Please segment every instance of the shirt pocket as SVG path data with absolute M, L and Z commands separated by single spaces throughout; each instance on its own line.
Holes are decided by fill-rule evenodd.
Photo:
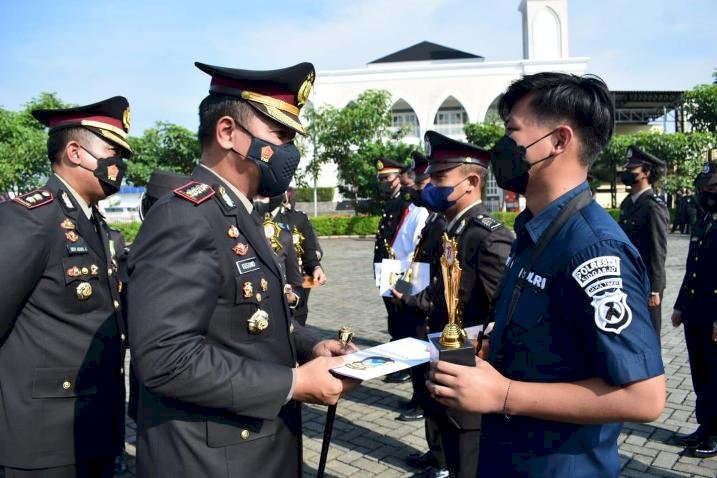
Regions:
M 548 310 L 549 298 L 547 291 L 530 285 L 525 285 L 522 290 L 516 303 L 510 325 L 513 333 L 520 335 L 537 327 L 541 324 Z
M 83 255 L 65 258 L 61 261 L 65 287 L 63 292 L 64 298 L 63 302 L 70 312 L 84 313 L 99 309 L 103 306 L 104 291 L 101 289 L 102 283 L 100 279 L 104 273 L 99 262 L 90 255 Z
M 235 277 L 235 302 L 234 311 L 231 323 L 231 335 L 233 339 L 242 342 L 261 341 L 269 339 L 273 336 L 278 326 L 277 321 L 282 318 L 273 316 L 271 302 L 272 291 L 270 291 L 268 282 L 261 270 L 253 273 Z

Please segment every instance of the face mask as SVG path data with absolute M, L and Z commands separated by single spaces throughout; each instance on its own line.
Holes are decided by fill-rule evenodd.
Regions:
M 106 196 L 113 195 L 119 191 L 124 175 L 127 167 L 125 161 L 122 157 L 118 156 L 103 158 L 97 158 L 85 148 L 81 146 L 87 153 L 97 161 L 97 166 L 94 170 L 90 170 L 82 166 L 83 168 L 93 172 L 94 176 L 98 178 L 101 186 Z
M 271 197 L 268 202 L 254 201 L 254 207 L 261 216 L 270 213 L 275 209 L 280 206 L 281 206 L 284 195 Z
M 503 136 L 495 145 L 491 151 L 491 168 L 497 183 L 500 188 L 522 194 L 524 194 L 528 184 L 529 178 L 529 171 L 531 167 L 552 157 L 552 154 L 531 164 L 526 158 L 527 149 L 554 133 L 556 129 L 547 134 L 525 147 L 519 145 L 508 135 Z
M 401 187 L 401 194 L 413 204 L 418 207 L 422 207 L 427 208 L 427 204 L 423 200 L 421 196 L 421 190 L 409 187 Z
M 453 200 L 448 200 L 448 197 L 454 192 L 455 188 L 463 182 L 468 179 L 468 176 L 453 186 L 435 186 L 430 183 L 421 191 L 421 199 L 429 210 L 436 212 L 441 212 L 445 211 L 455 204 L 458 199 L 467 193 L 467 190 L 464 194 Z
M 253 161 L 259 169 L 260 179 L 257 193 L 262 196 L 269 197 L 279 196 L 287 190 L 300 161 L 300 153 L 292 141 L 282 145 L 275 145 L 255 137 L 244 128 L 243 128 L 251 137 L 251 141 L 247 156 L 243 155 L 232 147 L 232 151 L 243 158 Z
M 717 192 L 703 191 L 699 191 L 697 194 L 697 199 L 699 204 L 701 208 L 707 212 L 712 213 L 717 212 Z
M 622 183 L 627 186 L 632 186 L 637 183 L 637 179 L 633 173 L 629 171 L 625 171 L 621 172 L 620 177 Z
M 395 179 L 392 181 L 380 181 L 378 187 L 379 185 L 379 191 L 382 198 L 387 199 L 392 196 L 394 192 L 394 188 L 393 184 Z

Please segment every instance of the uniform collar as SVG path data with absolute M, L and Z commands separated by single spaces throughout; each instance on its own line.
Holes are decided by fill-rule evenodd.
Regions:
M 251 201 L 237 188 L 230 182 L 215 171 L 204 164 L 199 165 L 204 168 L 210 172 L 220 180 L 234 193 L 244 206 L 250 214 L 253 212 L 253 205 Z
M 651 190 L 651 186 L 648 186 L 648 187 L 636 193 L 630 195 L 631 199 L 632 199 L 633 203 L 636 203 L 639 198 L 646 192 L 649 190 Z
M 447 225 L 446 230 L 452 230 L 452 228 L 469 210 L 478 205 L 482 203 L 482 199 L 478 199 L 478 200 L 472 203 L 460 211 Z
M 586 180 L 584 182 L 564 194 L 552 202 L 541 211 L 537 216 L 533 216 L 527 208 L 516 221 L 516 230 L 520 231 L 523 227 L 528 233 L 534 243 L 537 243 L 544 232 L 557 217 L 562 209 L 569 201 L 582 192 L 590 188 Z
M 68 190 L 75 200 L 87 218 L 89 220 L 92 216 L 92 208 L 77 191 L 68 184 L 58 173 L 53 173 Z

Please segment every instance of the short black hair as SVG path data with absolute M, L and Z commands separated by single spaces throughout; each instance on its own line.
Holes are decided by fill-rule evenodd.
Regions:
M 532 95 L 529 106 L 532 112 L 541 120 L 556 122 L 568 122 L 574 129 L 579 139 L 579 153 L 581 162 L 587 166 L 592 165 L 598 155 L 607 144 L 612 136 L 614 128 L 614 102 L 613 97 L 604 81 L 595 75 L 582 76 L 553 72 L 543 72 L 524 77 L 512 83 L 500 100 L 498 106 L 499 114 L 504 121 L 508 118 L 513 107 L 525 96 Z
M 84 143 L 83 146 L 87 147 L 93 133 L 84 127 L 79 126 L 77 127 L 70 127 L 53 129 L 48 136 L 47 145 L 47 154 L 51 164 L 53 164 L 59 161 L 67 145 L 71 141 L 76 141 L 79 143 Z
M 662 172 L 662 168 L 656 165 L 644 164 L 641 166 L 644 172 L 650 171 L 650 173 L 648 176 L 648 184 L 655 184 L 661 178 Z
M 245 101 L 232 96 L 224 95 L 210 94 L 202 100 L 199 106 L 199 116 L 198 139 L 202 146 L 206 146 L 212 138 L 217 121 L 224 116 L 228 116 L 234 119 L 239 125 L 245 126 L 254 109 Z

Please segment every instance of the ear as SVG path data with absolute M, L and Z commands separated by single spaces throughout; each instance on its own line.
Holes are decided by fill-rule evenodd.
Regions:
M 71 164 L 75 165 L 80 165 L 81 161 L 80 156 L 81 147 L 77 141 L 71 140 L 66 144 L 65 149 L 65 154 Z
M 468 182 L 475 188 L 479 188 L 481 180 L 480 181 L 480 176 L 476 174 L 475 174 L 468 177 Z
M 236 125 L 235 121 L 229 116 L 223 116 L 217 120 L 215 127 L 215 139 L 217 144 L 223 149 L 228 150 L 234 148 L 233 137 Z
M 555 130 L 555 134 L 554 136 L 556 139 L 553 144 L 556 153 L 563 153 L 567 149 L 574 139 L 574 132 L 572 128 L 568 125 L 561 125 Z

